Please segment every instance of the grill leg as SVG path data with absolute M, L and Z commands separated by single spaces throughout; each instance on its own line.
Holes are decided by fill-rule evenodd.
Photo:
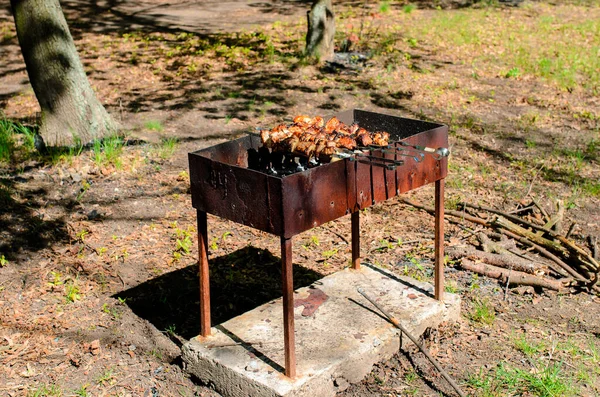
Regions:
M 293 283 L 292 240 L 289 238 L 281 236 L 282 270 L 283 302 L 284 336 L 285 364 L 285 375 L 290 378 L 294 378 L 296 375 L 295 337 L 294 330 L 294 308 Z
M 207 253 L 207 213 L 203 211 L 197 211 L 198 242 L 199 254 L 200 297 L 200 334 L 204 337 L 209 336 L 211 332 L 210 296 L 209 271 L 209 265 Z
M 351 233 L 352 255 L 352 269 L 356 270 L 360 269 L 360 221 L 359 223 L 360 215 L 360 211 L 358 210 L 355 212 L 351 213 Z
M 443 302 L 444 286 L 444 226 L 443 222 L 444 214 L 444 192 L 445 180 L 442 179 L 435 182 L 435 271 L 435 299 Z

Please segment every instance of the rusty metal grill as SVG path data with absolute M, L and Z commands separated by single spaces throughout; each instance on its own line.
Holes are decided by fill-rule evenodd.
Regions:
M 400 194 L 430 183 L 436 183 L 436 259 L 435 284 L 436 298 L 441 300 L 443 289 L 442 259 L 443 255 L 443 181 L 447 174 L 447 160 L 445 156 L 416 154 L 415 147 L 448 148 L 448 128 L 444 125 L 359 110 L 350 110 L 334 115 L 348 125 L 355 123 L 370 131 L 386 131 L 390 133 L 390 146 L 386 148 L 363 148 L 362 153 L 318 166 L 283 156 L 275 158 L 263 148 L 259 137 L 251 135 L 198 151 L 189 154 L 192 204 L 198 215 L 201 299 L 201 336 L 210 335 L 210 315 L 207 246 L 207 233 L 206 214 L 210 213 L 281 237 L 286 368 L 286 376 L 295 377 L 292 260 L 292 236 L 348 214 L 352 214 L 352 262 L 355 269 L 360 267 L 359 238 L 359 211 Z

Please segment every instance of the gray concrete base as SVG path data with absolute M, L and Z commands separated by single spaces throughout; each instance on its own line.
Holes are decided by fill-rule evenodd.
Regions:
M 374 364 L 391 357 L 400 347 L 399 331 L 356 291 L 360 287 L 399 320 L 415 336 L 421 335 L 426 328 L 438 326 L 441 322 L 458 320 L 460 310 L 460 297 L 446 292 L 443 305 L 432 298 L 433 286 L 405 277 L 398 277 L 380 269 L 363 265 L 360 271 L 347 269 L 328 276 L 311 285 L 295 292 L 295 325 L 297 370 L 298 376 L 292 380 L 283 375 L 284 357 L 282 300 L 277 299 L 213 328 L 211 336 L 193 338 L 183 346 L 183 359 L 188 371 L 227 397 L 258 396 L 332 396 L 352 383 L 362 380 L 371 370 Z

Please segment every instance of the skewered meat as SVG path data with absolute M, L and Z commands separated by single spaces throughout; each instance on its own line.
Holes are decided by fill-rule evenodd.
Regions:
M 318 116 L 313 118 L 303 115 L 294 118 L 294 122 L 290 125 L 281 124 L 270 130 L 262 130 L 260 134 L 263 145 L 275 152 L 297 154 L 310 158 L 314 156 L 318 158 L 331 156 L 341 149 L 353 150 L 360 147 L 365 147 L 373 145 L 382 146 L 387 146 L 389 141 L 389 133 L 380 131 L 371 133 L 355 124 L 349 126 L 334 117 L 325 123 L 324 119 Z

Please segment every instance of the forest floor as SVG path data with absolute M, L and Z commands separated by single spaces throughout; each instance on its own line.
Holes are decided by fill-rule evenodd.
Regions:
M 600 7 L 593 1 L 526 1 L 518 7 L 499 6 L 492 1 L 455 9 L 389 2 L 376 4 L 336 2 L 337 42 L 352 41 L 352 50 L 369 56 L 368 62 L 347 68 L 323 67 L 302 59 L 306 5 L 299 2 L 200 2 L 190 3 L 147 0 L 93 6 L 72 0 L 62 4 L 91 83 L 110 113 L 119 121 L 126 138 L 113 138 L 97 145 L 39 155 L 31 147 L 30 134 L 39 118 L 39 107 L 29 85 L 9 10 L 0 9 L 0 109 L 3 126 L 19 129 L 11 138 L 12 156 L 0 166 L 0 396 L 219 396 L 184 373 L 179 345 L 199 333 L 196 214 L 191 205 L 187 153 L 229 140 L 300 114 L 326 115 L 354 107 L 448 124 L 451 150 L 445 205 L 451 209 L 463 201 L 511 211 L 535 198 L 552 215 L 559 200 L 565 206 L 564 228 L 575 222 L 572 238 L 584 247 L 588 236 L 600 236 Z M 483 396 L 600 396 L 600 297 L 583 292 L 577 294 L 508 287 L 461 269 L 449 260 L 446 290 L 462 295 L 462 320 L 429 332 L 423 343 L 469 394 Z M 279 296 L 279 240 L 270 235 L 209 215 L 213 323 L 219 323 Z M 420 280 L 432 281 L 433 217 L 394 198 L 364 211 L 361 220 L 361 249 L 365 261 Z M 414 347 L 377 366 L 363 382 L 351 386 L 339 396 L 454 396 L 454 392 Z M 303 286 L 349 265 L 350 218 L 344 217 L 294 237 L 295 286 Z M 476 244 L 472 234 L 446 222 L 446 245 Z M 405 196 L 431 205 L 433 188 L 429 185 Z

